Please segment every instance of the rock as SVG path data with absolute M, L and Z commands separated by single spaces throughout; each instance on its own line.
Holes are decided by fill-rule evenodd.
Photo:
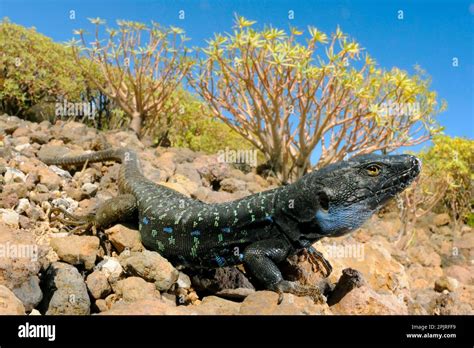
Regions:
M 110 280 L 116 279 L 120 277 L 123 271 L 123 269 L 120 263 L 116 258 L 107 256 L 104 256 L 104 260 L 97 264 L 96 268 L 104 273 L 108 278 Z
M 96 270 L 87 276 L 86 283 L 88 289 L 94 299 L 98 299 L 105 298 L 112 290 L 112 289 L 108 281 L 107 275 L 103 272 Z
M 106 301 L 103 299 L 97 299 L 95 303 L 96 306 L 99 311 L 99 312 L 103 312 L 108 310 L 110 308 L 107 305 Z
M 224 298 L 238 300 L 243 300 L 249 295 L 254 293 L 255 291 L 254 289 L 244 288 L 237 288 L 235 289 L 224 289 L 217 292 L 216 293 L 217 296 Z
M 6 286 L 0 284 L 0 315 L 25 315 L 25 310 L 24 306 L 21 301 L 17 298 L 13 292 L 9 290 Z
M 436 226 L 441 227 L 439 226 L 444 226 L 449 224 L 451 219 L 449 215 L 445 213 L 441 213 L 443 214 L 439 214 L 434 217 L 433 222 Z
M 120 256 L 120 263 L 126 272 L 143 278 L 148 281 L 155 283 L 157 289 L 161 291 L 166 291 L 177 281 L 179 273 L 166 259 L 156 252 L 145 250 L 141 252 L 132 252 L 128 255 Z
M 32 142 L 42 145 L 48 143 L 51 138 L 51 136 L 50 135 L 43 132 L 38 132 L 38 131 L 31 134 L 30 138 Z
M 408 252 L 409 257 L 415 262 L 427 267 L 437 267 L 441 266 L 441 258 L 438 253 L 437 253 L 431 248 L 427 246 L 416 246 L 409 249 Z
M 27 281 L 23 283 L 18 287 L 13 289 L 13 291 L 18 299 L 20 299 L 24 306 L 26 311 L 29 312 L 35 308 L 39 304 L 43 298 L 43 294 L 40 285 L 40 279 L 36 276 L 32 276 L 27 279 Z
M 11 209 L 0 209 L 0 222 L 15 228 L 18 228 L 19 222 L 19 214 L 15 211 Z
M 47 167 L 39 167 L 38 170 L 38 177 L 40 181 L 41 184 L 43 184 L 48 187 L 49 190 L 55 190 L 59 189 L 62 183 L 62 178 L 53 171 Z
M 41 314 L 38 310 L 34 309 L 28 314 L 30 315 L 37 316 L 41 316 Z
M 472 315 L 473 311 L 471 303 L 462 302 L 458 294 L 457 293 L 443 292 L 436 297 L 432 299 L 429 305 L 429 309 L 428 314 L 435 315 Z
M 470 285 L 474 285 L 474 266 L 462 267 L 464 266 L 456 265 L 451 265 L 445 269 L 445 274 L 449 276 L 450 277 L 457 279 L 459 282 Z
M 239 303 L 227 300 L 214 296 L 203 297 L 201 304 L 194 306 L 187 306 L 186 310 L 193 311 L 198 311 L 198 314 L 207 315 L 235 315 L 239 314 L 241 304 Z
M 44 285 L 43 287 L 45 300 L 43 302 L 44 310 L 47 315 L 86 315 L 90 314 L 90 301 L 86 285 L 82 277 L 76 268 L 68 264 L 60 262 L 55 262 L 50 265 L 45 274 Z
M 239 191 L 243 191 L 247 189 L 247 183 L 244 181 L 232 178 L 224 178 L 220 183 L 220 189 L 227 192 L 233 193 Z
M 72 178 L 71 174 L 67 171 L 63 169 L 56 166 L 57 165 L 52 165 L 48 167 L 60 177 L 64 179 L 71 180 L 69 179 L 73 179 Z
M 327 302 L 329 306 L 331 306 L 337 303 L 348 293 L 355 288 L 361 287 L 366 284 L 366 283 L 361 274 L 356 270 L 349 268 L 342 271 L 342 275 L 335 287 L 329 298 Z
M 332 312 L 338 314 L 384 315 L 404 315 L 408 314 L 408 309 L 405 303 L 396 296 L 392 294 L 381 295 L 377 293 L 372 289 L 364 285 L 363 286 L 355 288 L 348 293 L 336 304 L 330 307 Z
M 191 288 L 191 280 L 189 276 L 182 272 L 179 272 L 178 278 L 176 282 L 178 287 L 186 289 Z
M 81 189 L 87 197 L 94 197 L 97 192 L 99 188 L 100 187 L 96 184 L 90 183 L 86 183 L 82 185 Z
M 26 175 L 21 171 L 17 169 L 13 168 L 7 167 L 4 176 L 5 184 L 20 183 L 24 183 L 26 180 Z
M 104 231 L 112 244 L 120 254 L 125 249 L 132 251 L 139 251 L 143 250 L 143 246 L 141 240 L 140 233 L 136 230 L 120 224 L 118 224 Z
M 451 277 L 445 276 L 442 277 L 437 279 L 434 286 L 435 291 L 439 292 L 443 292 L 444 290 L 448 290 L 449 292 L 453 292 L 459 287 L 459 283 L 457 279 Z
M 346 268 L 351 268 L 359 271 L 365 279 L 368 285 L 376 291 L 387 291 L 392 292 L 398 295 L 400 293 L 405 295 L 409 293 L 409 279 L 406 274 L 404 266 L 393 258 L 388 250 L 380 243 L 373 240 L 369 243 L 358 243 L 346 241 L 337 245 L 334 241 L 331 245 L 316 243 L 315 248 L 323 253 L 332 264 L 334 269 L 329 278 L 330 282 L 337 283 L 342 274 L 342 270 Z M 313 284 L 321 278 L 316 278 L 309 283 Z M 310 265 L 308 270 L 312 269 Z
M 331 311 L 326 303 L 322 304 L 316 304 L 308 297 L 298 297 L 294 295 L 285 293 L 282 302 L 278 305 L 278 294 L 271 291 L 258 291 L 247 296 L 241 305 L 239 313 L 243 315 L 312 315 L 331 314 Z
M 145 299 L 140 301 L 130 302 L 120 301 L 113 304 L 109 310 L 100 313 L 100 315 L 158 315 L 171 314 L 170 312 L 171 308 L 170 304 L 164 301 L 157 299 L 149 300 Z
M 52 202 L 51 202 L 53 207 L 61 207 L 71 213 L 76 210 L 76 209 L 78 206 L 78 202 L 77 202 L 72 199 L 68 197 L 64 197 L 66 198 L 57 198 L 52 200 Z
M 15 210 L 18 214 L 21 214 L 29 210 L 30 206 L 29 200 L 27 198 L 23 198 L 21 199 L 20 199 Z
M 81 265 L 83 264 L 86 269 L 91 269 L 94 267 L 99 247 L 99 239 L 94 236 L 82 236 L 72 235 L 61 238 L 52 238 L 50 244 L 53 249 L 61 260 L 73 265 Z
M 133 302 L 145 299 L 146 300 L 160 299 L 160 294 L 153 283 L 146 282 L 144 279 L 137 277 L 130 277 L 125 279 L 124 279 L 117 282 L 114 287 L 115 293 L 122 298 L 125 302 Z
M 38 279 L 37 275 L 40 271 L 45 250 L 36 244 L 35 235 L 28 231 L 13 229 L 0 223 L 0 284 L 6 286 L 11 290 L 23 301 L 27 310 L 36 306 L 41 299 L 42 294 L 38 286 Z
M 236 267 L 224 267 L 216 269 L 204 270 L 200 271 L 192 275 L 192 284 L 195 289 L 208 292 L 215 293 L 225 289 L 247 288 L 250 289 L 255 290 L 254 286 L 250 282 L 244 274 Z

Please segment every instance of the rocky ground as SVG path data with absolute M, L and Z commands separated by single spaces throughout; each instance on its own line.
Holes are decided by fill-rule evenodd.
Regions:
M 474 233 L 468 226 L 453 227 L 448 215 L 429 215 L 417 223 L 413 240 L 404 251 L 397 243 L 401 222 L 395 209 L 390 209 L 372 218 L 363 228 L 348 236 L 321 241 L 315 245 L 332 263 L 334 271 L 327 280 L 300 255 L 289 260 L 284 267 L 286 277 L 310 284 L 318 284 L 326 295 L 327 303 L 317 305 L 309 298 L 285 294 L 283 302 L 278 306 L 276 293 L 253 288 L 242 267 L 220 269 L 206 274 L 190 274 L 176 269 L 157 253 L 143 248 L 135 225 L 117 225 L 97 235 L 70 235 L 63 225 L 49 222 L 47 215 L 52 207 L 60 206 L 77 214 L 89 214 L 102 202 L 117 194 L 116 181 L 119 163 L 98 163 L 68 171 L 41 163 L 37 156 L 66 153 L 77 154 L 100 148 L 104 141 L 114 146 L 128 146 L 139 152 L 145 175 L 150 179 L 197 199 L 210 203 L 231 200 L 274 187 L 275 183 L 251 172 L 245 173 L 217 160 L 215 156 L 174 148 L 152 148 L 141 142 L 132 133 L 119 131 L 100 133 L 76 122 L 31 123 L 3 115 L 0 121 L 0 314 L 27 314 L 31 315 L 64 314 L 227 314 L 474 314 Z

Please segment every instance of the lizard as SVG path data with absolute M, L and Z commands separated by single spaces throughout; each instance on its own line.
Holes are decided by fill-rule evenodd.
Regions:
M 279 293 L 279 304 L 285 293 L 311 297 L 316 301 L 322 301 L 322 295 L 318 287 L 284 279 L 278 265 L 288 257 L 302 251 L 307 254 L 312 264 L 324 269 L 326 277 L 332 272 L 332 265 L 312 245 L 321 238 L 341 236 L 357 229 L 390 199 L 405 189 L 420 173 L 421 161 L 413 155 L 362 155 L 332 164 L 307 174 L 293 183 L 228 202 L 209 204 L 189 197 L 165 186 L 154 183 L 143 175 L 137 153 L 127 148 L 111 148 L 105 150 L 74 156 L 43 158 L 43 163 L 65 166 L 112 160 L 121 162 L 118 179 L 119 195 L 100 204 L 95 213 L 83 216 L 74 215 L 59 207 L 53 208 L 49 213 L 50 219 L 56 219 L 77 229 L 106 228 L 121 221 L 137 219 L 143 245 L 148 249 L 158 252 L 175 266 L 206 269 L 243 264 L 249 272 L 264 288 Z M 63 212 L 63 218 L 58 217 Z

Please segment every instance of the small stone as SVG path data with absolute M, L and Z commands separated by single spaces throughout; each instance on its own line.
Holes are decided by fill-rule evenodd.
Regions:
M 72 179 L 72 175 L 67 171 L 54 165 L 51 165 L 49 168 L 55 173 L 62 178 L 67 179 Z
M 40 287 L 40 279 L 36 276 L 30 276 L 27 281 L 22 283 L 19 287 L 13 289 L 13 291 L 17 297 L 21 300 L 24 306 L 26 311 L 30 311 L 38 305 L 41 301 L 43 297 L 42 291 Z
M 21 171 L 17 169 L 13 168 L 7 167 L 4 176 L 5 184 L 20 183 L 24 183 L 26 180 L 26 175 Z
M 36 191 L 39 193 L 48 193 L 49 191 L 48 187 L 46 185 L 42 184 L 38 184 L 36 187 Z
M 121 296 L 124 301 L 128 302 L 132 302 L 145 299 L 160 299 L 160 293 L 156 289 L 154 284 L 147 282 L 143 279 L 138 277 L 130 277 L 125 279 L 118 281 L 114 287 L 115 293 L 119 296 Z
M 24 198 L 20 199 L 15 210 L 18 214 L 21 214 L 25 212 L 30 208 L 30 204 L 28 199 L 27 198 Z
M 61 260 L 73 265 L 79 265 L 84 264 L 85 269 L 91 269 L 94 267 L 99 248 L 99 238 L 92 236 L 80 236 L 72 235 L 62 238 L 55 238 L 50 241 L 51 246 Z
M 60 262 L 55 262 L 50 265 L 45 274 L 44 281 L 44 301 L 42 302 L 46 315 L 90 315 L 90 300 L 86 285 L 82 277 L 76 268 L 68 264 Z
M 32 310 L 29 315 L 37 316 L 41 316 L 41 313 L 36 309 L 32 309 Z
M 81 189 L 88 197 L 92 197 L 97 193 L 99 186 L 96 184 L 90 183 L 86 183 L 82 185 Z
M 176 284 L 177 282 L 178 287 L 186 289 L 191 288 L 191 281 L 189 276 L 182 272 L 179 272 L 178 278 Z
M 143 278 L 148 281 L 155 283 L 157 289 L 161 291 L 165 291 L 171 288 L 172 285 L 177 281 L 179 273 L 169 262 L 158 253 L 151 251 L 145 250 L 142 252 L 132 252 L 128 255 L 120 256 L 120 261 L 122 266 L 126 272 Z
M 459 281 L 456 279 L 451 277 L 445 276 L 439 278 L 435 281 L 434 290 L 438 292 L 445 292 L 443 291 L 454 292 L 459 286 Z
M 18 228 L 19 222 L 19 214 L 15 211 L 11 209 L 0 209 L 0 222 L 2 222 L 9 226 Z
M 140 233 L 136 230 L 132 229 L 120 224 L 118 224 L 104 231 L 108 236 L 111 243 L 117 250 L 120 253 L 126 249 L 133 251 L 139 251 L 143 250 L 143 246 L 141 240 Z
M 31 147 L 32 146 L 28 143 L 23 143 L 25 144 L 20 144 L 14 147 L 15 151 L 20 152 L 22 152 L 27 149 Z
M 96 306 L 99 311 L 99 312 L 103 312 L 108 310 L 110 308 L 108 308 L 106 300 L 102 299 L 97 299 L 95 303 Z
M 433 220 L 434 224 L 439 227 L 442 226 L 448 225 L 450 222 L 450 218 L 448 214 L 444 213 L 443 213 L 435 216 Z
M 119 278 L 123 271 L 123 269 L 119 261 L 115 258 L 107 256 L 104 256 L 104 260 L 103 260 L 99 263 L 98 263 L 96 267 L 105 274 L 108 278 L 109 279 L 114 279 Z
M 47 186 L 49 190 L 58 190 L 62 183 L 62 178 L 49 168 L 47 167 L 39 167 L 38 170 L 38 176 L 41 184 L 43 184 Z
M 0 315 L 25 315 L 25 310 L 24 306 L 20 300 L 16 297 L 14 293 L 5 286 L 0 284 Z
M 87 276 L 86 283 L 89 291 L 94 298 L 94 299 L 98 299 L 105 298 L 112 290 L 110 285 L 108 281 L 108 278 L 106 274 L 100 271 L 95 271 Z

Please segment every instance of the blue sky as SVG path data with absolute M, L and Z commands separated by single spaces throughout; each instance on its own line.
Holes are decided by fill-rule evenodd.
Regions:
M 102 17 L 111 25 L 118 19 L 125 19 L 146 22 L 153 20 L 165 25 L 174 25 L 183 28 L 191 39 L 190 45 L 202 46 L 216 32 L 230 31 L 235 13 L 257 21 L 259 25 L 267 24 L 287 30 L 289 24 L 305 30 L 309 24 L 330 34 L 338 25 L 368 51 L 381 67 L 389 69 L 394 65 L 413 73 L 413 65 L 418 64 L 432 76 L 432 87 L 448 104 L 448 110 L 439 117 L 447 135 L 474 138 L 473 58 L 474 48 L 473 42 L 474 2 L 455 0 L 448 1 L 402 0 L 395 1 L 373 0 L 369 1 L 317 0 L 312 1 L 284 0 L 169 0 L 149 1 L 143 0 L 129 1 L 119 0 L 111 1 L 69 0 L 65 1 L 13 0 L 0 0 L 0 17 L 8 16 L 13 22 L 26 26 L 35 26 L 39 32 L 61 42 L 71 39 L 73 29 L 92 28 L 86 17 Z M 75 10 L 76 20 L 69 19 L 69 10 Z M 180 9 L 186 11 L 184 20 L 178 18 Z M 458 57 L 459 67 L 453 67 L 452 62 L 454 57 Z M 294 20 L 287 19 L 289 10 L 294 11 Z M 403 21 L 397 18 L 399 9 L 403 11 Z

